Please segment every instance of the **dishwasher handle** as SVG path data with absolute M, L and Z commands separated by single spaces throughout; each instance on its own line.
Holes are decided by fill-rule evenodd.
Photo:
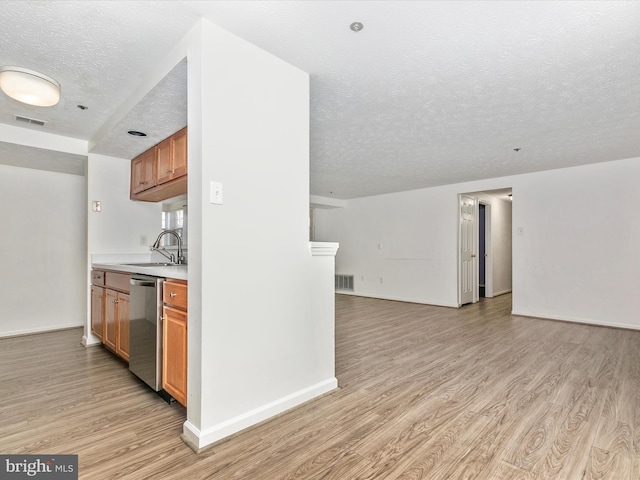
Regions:
M 140 280 L 132 278 L 130 280 L 130 285 L 134 286 L 151 287 L 155 287 L 156 285 L 156 281 Z

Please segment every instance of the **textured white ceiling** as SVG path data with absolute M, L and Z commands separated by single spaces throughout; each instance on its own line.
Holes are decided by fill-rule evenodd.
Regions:
M 44 131 L 90 140 L 136 87 L 135 78 L 140 78 L 184 35 L 201 15 L 311 74 L 311 194 L 348 198 L 464 181 L 640 156 L 640 1 L 587 2 L 265 1 L 66 2 L 50 1 L 4 1 L 0 10 L 0 65 L 18 65 L 39 70 L 61 81 L 63 101 L 50 109 L 26 107 L 0 94 L 0 122 L 15 124 L 14 113 L 48 121 Z M 122 133 L 125 128 L 157 132 L 184 119 L 184 88 L 180 73 L 162 83 L 94 151 L 130 158 L 145 148 Z M 365 28 L 357 34 L 348 29 L 353 21 L 363 22 Z M 90 107 L 83 112 L 75 106 L 80 103 Z
M 177 65 L 156 85 L 152 91 L 148 94 L 103 138 L 93 148 L 91 152 L 123 158 L 132 158 L 150 148 L 187 125 L 187 62 L 185 58 Z M 147 137 L 138 137 L 127 134 L 131 130 L 142 131 Z

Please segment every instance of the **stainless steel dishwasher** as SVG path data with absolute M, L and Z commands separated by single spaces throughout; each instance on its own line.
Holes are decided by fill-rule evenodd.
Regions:
M 162 340 L 163 336 L 162 315 L 162 301 L 164 278 L 134 274 L 132 274 L 130 280 L 130 347 L 129 370 L 157 392 L 163 392 L 162 387 Z

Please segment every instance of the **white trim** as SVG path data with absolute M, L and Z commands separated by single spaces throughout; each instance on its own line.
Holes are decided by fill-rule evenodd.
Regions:
M 102 344 L 102 341 L 91 333 L 87 334 L 89 335 L 83 335 L 82 338 L 81 342 L 83 346 L 88 347 Z
M 309 242 L 309 250 L 312 256 L 335 256 L 339 247 L 339 243 L 335 242 Z
M 50 332 L 75 328 L 79 328 L 84 326 L 84 323 L 80 323 L 78 324 L 72 324 L 58 325 L 20 330 L 16 330 L 7 332 L 0 332 L 0 338 L 19 336 Z
M 421 304 L 434 306 L 456 308 L 461 308 L 457 303 L 444 303 L 424 300 L 407 297 L 387 296 L 375 294 L 368 294 L 360 292 L 351 292 L 339 290 L 334 293 L 340 294 L 363 297 L 369 298 L 373 298 L 385 300 L 396 301 Z
M 606 327 L 636 330 L 640 330 L 640 326 L 636 325 L 610 322 L 606 322 L 588 319 L 559 316 L 555 316 L 542 315 L 538 313 L 512 310 L 511 315 L 523 316 L 556 321 L 560 321 Z
M 512 289 L 508 289 L 497 292 L 494 292 L 492 298 L 498 296 L 509 293 L 513 292 L 512 291 Z
M 187 420 L 183 424 L 183 434 L 185 438 L 186 443 L 197 452 L 201 447 L 199 447 L 199 441 L 201 434 L 200 430 Z
M 347 201 L 345 200 L 315 195 L 310 195 L 310 208 L 323 208 L 327 209 L 338 208 L 345 208 L 347 205 Z
M 183 433 L 186 438 L 196 449 L 200 449 L 229 436 L 263 421 L 337 388 L 338 384 L 336 377 L 331 377 L 321 382 L 286 396 L 208 428 L 202 432 L 187 420 L 183 425 Z

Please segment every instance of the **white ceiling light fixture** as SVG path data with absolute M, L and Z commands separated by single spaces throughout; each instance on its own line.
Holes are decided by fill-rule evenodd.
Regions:
M 0 67 L 0 87 L 9 97 L 26 104 L 45 107 L 56 105 L 60 99 L 60 85 L 57 81 L 50 77 L 41 73 L 21 67 L 10 66 Z

